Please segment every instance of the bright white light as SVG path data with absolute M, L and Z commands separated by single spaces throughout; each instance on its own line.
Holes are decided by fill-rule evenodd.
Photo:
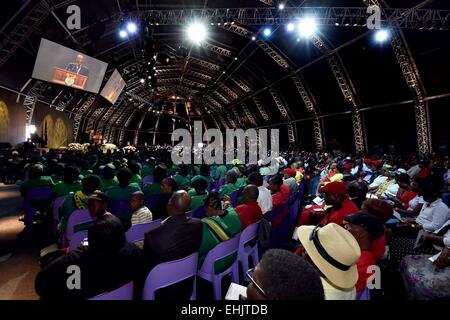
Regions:
M 295 25 L 292 23 L 288 23 L 287 28 L 286 26 L 287 30 L 287 31 L 291 32 L 295 29 Z
M 300 36 L 305 38 L 308 37 L 312 36 L 317 30 L 317 25 L 315 19 L 311 18 L 303 18 L 305 19 L 301 19 L 298 26 L 298 31 Z
M 285 7 L 284 3 L 280 3 L 278 7 L 280 9 L 278 10 L 283 10 Z
M 145 83 L 145 79 L 143 78 L 141 78 L 140 81 L 142 84 Z
M 271 35 L 271 29 L 269 28 L 265 28 L 263 32 L 263 34 L 267 37 Z
M 125 39 L 127 36 L 128 35 L 126 31 L 124 30 L 120 30 L 119 32 L 119 36 L 123 39 Z
M 257 40 L 256 39 L 255 35 L 254 37 L 253 35 L 251 39 L 253 40 L 251 41 L 253 41 Z
M 378 30 L 375 35 L 375 39 L 376 41 L 381 43 L 386 41 L 388 40 L 390 36 L 390 32 L 388 30 L 384 30 Z
M 191 41 L 197 44 L 201 42 L 206 39 L 207 34 L 206 27 L 202 24 L 197 22 L 190 25 L 187 30 L 187 35 L 190 40 Z
M 37 129 L 36 130 L 36 126 L 34 125 L 29 125 L 28 127 L 30 135 L 31 134 L 35 134 Z
M 135 33 L 137 30 L 137 25 L 133 22 L 129 22 L 127 25 L 127 29 L 129 33 Z
M 203 148 L 204 144 L 201 142 L 199 142 L 198 145 L 199 148 Z

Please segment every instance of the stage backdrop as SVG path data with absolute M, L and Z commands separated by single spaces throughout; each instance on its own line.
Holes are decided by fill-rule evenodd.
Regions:
M 47 148 L 55 148 L 68 145 L 73 139 L 73 120 L 69 118 L 67 113 L 58 111 L 49 107 L 50 106 L 37 102 L 35 108 L 32 120 L 32 124 L 36 125 L 38 135 L 47 142 Z M 20 98 L 19 103 L 16 103 L 17 94 L 6 90 L 0 89 L 0 142 L 8 142 L 13 146 L 26 140 L 26 109 L 23 105 L 23 96 Z

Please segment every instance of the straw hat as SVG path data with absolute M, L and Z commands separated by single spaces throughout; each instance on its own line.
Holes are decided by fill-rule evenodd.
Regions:
M 358 272 L 356 263 L 359 258 L 361 253 L 359 245 L 351 233 L 342 227 L 334 223 L 330 223 L 322 227 L 318 226 L 300 226 L 297 231 L 298 237 L 305 249 L 307 253 L 316 266 L 331 283 L 340 288 L 347 289 L 354 287 L 358 279 Z

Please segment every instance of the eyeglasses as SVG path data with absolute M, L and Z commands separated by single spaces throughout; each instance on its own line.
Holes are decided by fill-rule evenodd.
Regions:
M 253 277 L 254 273 L 254 268 L 250 268 L 246 273 L 246 275 L 259 292 L 259 293 L 267 299 L 269 299 L 268 297 L 265 293 L 263 289 L 257 284 Z

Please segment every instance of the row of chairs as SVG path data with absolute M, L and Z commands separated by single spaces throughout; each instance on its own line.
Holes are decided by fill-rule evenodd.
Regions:
M 249 269 L 250 257 L 254 266 L 259 262 L 258 245 L 255 239 L 257 238 L 259 222 L 249 226 L 236 236 L 215 246 L 207 255 L 200 269 L 198 269 L 198 253 L 194 253 L 187 257 L 174 261 L 162 263 L 156 266 L 151 270 L 146 279 L 142 295 L 142 299 L 147 300 L 151 300 L 155 299 L 155 292 L 158 290 L 190 278 L 194 277 L 191 299 L 196 300 L 196 277 L 199 277 L 212 283 L 214 294 L 214 298 L 218 300 L 222 299 L 222 278 L 227 275 L 231 274 L 232 281 L 236 283 L 244 283 L 245 272 Z M 133 283 L 128 283 L 116 290 L 94 297 L 93 300 L 112 300 L 117 299 L 124 300 L 133 298 Z M 144 239 L 145 233 L 159 225 L 162 221 L 156 221 L 146 224 L 133 226 L 127 233 L 127 240 L 131 242 L 139 241 Z M 237 257 L 235 261 L 229 268 L 218 274 L 215 273 L 214 265 L 217 261 L 237 253 Z M 87 233 L 80 233 L 80 235 L 75 234 L 72 240 L 74 247 L 78 246 L 86 237 Z M 240 266 L 242 266 L 243 276 L 240 275 Z

